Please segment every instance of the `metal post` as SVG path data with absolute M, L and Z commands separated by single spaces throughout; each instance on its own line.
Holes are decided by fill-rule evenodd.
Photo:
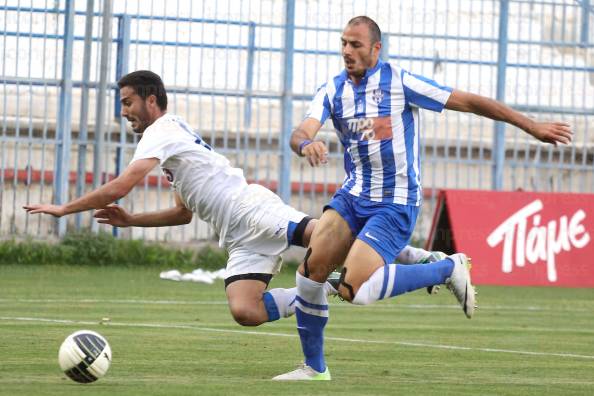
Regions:
M 253 80 L 254 65 L 255 45 L 255 36 L 256 24 L 252 22 L 249 23 L 248 42 L 247 62 L 246 75 L 246 86 L 244 114 L 244 127 L 248 128 L 251 123 L 251 106 L 252 102 Z
M 505 101 L 505 91 L 507 58 L 508 30 L 509 0 L 500 0 L 500 7 L 499 34 L 498 45 L 497 78 L 496 99 L 499 101 Z M 492 186 L 492 190 L 501 190 L 503 187 L 503 173 L 505 158 L 505 123 L 497 120 L 494 130 L 493 155 L 493 163 Z
M 95 137 L 93 173 L 93 189 L 97 189 L 103 182 L 103 173 L 104 169 L 103 160 L 105 124 L 105 110 L 107 86 L 107 77 L 109 66 L 109 53 L 111 42 L 112 6 L 112 0 L 105 0 L 102 18 L 101 60 L 100 65 L 99 91 L 96 98 L 96 114 Z M 98 224 L 94 221 L 91 227 L 93 231 L 98 231 Z
M 382 46 L 381 48 L 380 55 L 380 59 L 385 62 L 389 62 L 389 53 L 390 39 L 389 34 L 383 33 L 382 32 L 381 41 Z
M 56 127 L 57 149 L 55 167 L 55 179 L 54 183 L 55 199 L 55 204 L 60 205 L 68 202 L 69 174 L 69 170 L 71 143 L 71 122 L 72 88 L 72 72 L 74 29 L 74 17 L 75 13 L 73 0 L 67 0 L 65 4 L 64 38 L 63 53 L 62 77 L 60 85 L 59 108 Z M 57 225 L 58 236 L 61 237 L 65 235 L 67 226 L 66 217 L 58 218 Z
M 129 15 L 124 15 L 119 18 L 118 25 L 117 55 L 116 64 L 116 80 L 118 80 L 123 76 L 128 73 L 129 61 L 130 35 L 130 23 L 131 19 Z M 120 121 L 120 140 L 116 152 L 115 174 L 118 176 L 124 167 L 124 148 L 126 143 L 127 129 L 127 122 L 120 116 L 121 108 L 119 89 L 116 88 L 115 92 L 114 111 L 114 117 Z M 112 233 L 115 237 L 119 236 L 119 228 L 113 226 Z
M 285 54 L 284 59 L 284 76 L 282 98 L 282 127 L 280 139 L 281 159 L 280 171 L 278 189 L 278 195 L 287 203 L 289 203 L 291 194 L 290 181 L 291 165 L 292 153 L 289 144 L 293 126 L 293 92 L 292 88 L 293 80 L 294 30 L 295 32 L 295 0 L 286 0 L 285 31 L 284 50 Z
M 87 6 L 85 20 L 85 31 L 82 81 L 79 132 L 78 163 L 77 170 L 76 197 L 80 197 L 84 192 L 84 188 L 86 184 L 86 154 L 87 146 L 86 142 L 88 138 L 88 118 L 89 86 L 91 61 L 94 8 L 94 0 L 87 0 Z M 82 218 L 82 213 L 75 214 L 75 228 L 80 231 Z
M 589 39 L 589 30 L 590 8 L 590 0 L 581 0 L 582 12 L 582 20 L 581 29 L 580 46 L 587 47 Z
M 116 62 L 116 80 L 118 80 L 126 74 L 128 73 L 129 63 L 130 33 L 130 23 L 131 19 L 130 15 L 125 14 L 118 18 L 118 28 Z M 121 107 L 119 89 L 116 88 L 115 92 L 114 109 L 114 117 L 122 122 L 119 125 L 124 127 L 119 131 L 124 132 L 124 138 L 125 136 L 127 122 L 120 117 Z M 116 163 L 116 173 L 120 172 L 122 163 Z

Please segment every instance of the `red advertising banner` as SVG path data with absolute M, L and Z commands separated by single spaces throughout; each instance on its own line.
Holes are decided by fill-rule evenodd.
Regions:
M 538 286 L 594 287 L 594 206 L 594 194 L 578 194 L 446 190 L 440 191 L 428 242 L 428 249 L 443 251 L 447 253 L 463 252 L 473 259 L 472 278 L 475 284 Z

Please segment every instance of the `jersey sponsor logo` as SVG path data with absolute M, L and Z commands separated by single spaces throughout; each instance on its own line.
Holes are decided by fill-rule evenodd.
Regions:
M 378 140 L 391 139 L 393 136 L 391 116 L 386 116 L 384 117 L 371 117 L 367 118 L 363 117 L 359 118 L 347 118 L 339 120 L 340 128 L 339 133 L 343 139 L 354 141 Z
M 590 242 L 590 235 L 582 223 L 586 216 L 584 210 L 579 209 L 570 217 L 565 215 L 556 220 L 550 220 L 546 225 L 541 223 L 541 217 L 539 213 L 544 207 L 543 203 L 539 198 L 519 210 L 504 221 L 487 237 L 487 242 L 490 247 L 494 247 L 503 242 L 503 252 L 501 266 L 503 273 L 511 273 L 515 263 L 516 267 L 524 267 L 527 260 L 532 265 L 540 260 L 547 263 L 547 277 L 550 282 L 557 282 L 556 256 L 563 251 L 569 251 L 573 248 L 582 249 Z M 515 247 L 515 251 L 511 250 Z

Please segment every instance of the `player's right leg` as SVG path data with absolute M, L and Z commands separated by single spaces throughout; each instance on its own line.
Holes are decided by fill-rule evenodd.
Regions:
M 437 262 L 445 259 L 447 256 L 446 254 L 440 251 L 426 251 L 422 249 L 418 249 L 425 252 L 424 257 L 417 263 L 422 264 L 427 264 Z M 431 285 L 426 288 L 428 294 L 433 295 L 431 294 L 436 294 L 439 290 L 440 286 L 438 285 Z M 406 247 L 409 248 L 409 246 Z M 414 248 L 417 249 L 419 248 Z
M 379 300 L 393 297 L 425 287 L 438 284 L 446 284 L 456 297 L 467 317 L 471 319 L 475 308 L 475 291 L 470 278 L 470 262 L 464 254 L 455 254 L 443 260 L 434 263 L 405 265 L 399 264 L 387 264 L 377 268 L 372 274 L 369 270 L 370 264 L 363 266 L 357 264 L 364 262 L 369 263 L 377 252 L 364 242 L 358 239 L 354 244 L 344 266 L 344 279 L 341 283 L 339 290 L 341 297 L 358 305 L 367 305 Z M 345 289 L 343 285 L 349 285 L 349 290 Z
M 322 215 L 313 232 L 307 253 L 296 275 L 297 291 L 295 306 L 297 325 L 305 361 L 303 365 L 295 370 L 274 378 L 274 380 L 330 380 L 330 374 L 325 362 L 323 345 L 324 343 L 323 332 L 328 319 L 328 302 L 324 285 L 329 273 L 344 261 L 352 242 L 352 232 L 348 223 L 333 209 L 328 209 Z
M 470 282 L 468 261 L 464 255 L 458 254 L 433 263 L 405 265 L 399 264 L 391 264 L 408 241 L 415 225 L 418 207 L 406 205 L 389 205 L 379 204 L 372 208 L 374 212 L 358 235 L 345 261 L 339 291 L 343 298 L 356 304 L 364 305 L 422 288 L 438 284 L 446 284 L 454 293 L 468 318 L 472 316 L 474 308 L 474 289 Z M 399 230 L 396 234 L 385 230 Z
M 431 252 L 423 249 L 414 247 L 407 244 L 401 251 L 396 258 L 395 262 L 402 264 L 415 264 L 427 262 L 427 260 L 431 254 Z
M 409 245 L 407 245 L 400 253 L 396 259 L 396 263 L 403 264 L 427 264 L 443 260 L 448 257 L 445 253 L 438 251 L 428 251 L 421 248 L 417 248 Z M 341 273 L 334 271 L 329 276 L 327 282 L 332 288 L 328 294 L 329 295 L 337 295 L 340 282 Z M 427 291 L 429 295 L 437 294 L 440 288 L 440 285 L 432 285 L 427 287 Z

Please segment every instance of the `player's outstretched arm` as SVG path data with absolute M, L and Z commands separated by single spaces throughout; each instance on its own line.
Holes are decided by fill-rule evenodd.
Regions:
M 447 109 L 465 112 L 469 112 L 495 120 L 507 122 L 520 128 L 540 141 L 556 145 L 557 143 L 568 144 L 572 141 L 572 132 L 569 124 L 561 122 L 539 122 L 529 118 L 502 103 L 492 99 L 478 95 L 458 90 L 454 90 L 451 94 L 445 106 Z
M 292 150 L 298 155 L 302 157 L 306 157 L 311 166 L 316 166 L 327 163 L 327 157 L 328 151 L 324 143 L 325 142 L 313 140 L 315 137 L 322 125 L 317 119 L 311 118 L 306 118 L 293 132 L 291 136 L 290 143 Z
M 141 227 L 155 227 L 181 225 L 190 223 L 194 214 L 185 207 L 177 194 L 175 194 L 175 199 L 176 205 L 171 208 L 152 212 L 131 214 L 119 205 L 110 205 L 95 212 L 94 217 L 98 219 L 98 223 L 109 224 L 113 226 L 122 227 L 134 226 Z
M 52 215 L 58 217 L 87 210 L 103 208 L 128 194 L 131 189 L 137 184 L 158 164 L 159 160 L 155 158 L 148 158 L 135 161 L 125 169 L 123 173 L 115 179 L 88 193 L 74 200 L 63 205 L 39 204 L 29 204 L 22 207 L 30 214 L 43 213 Z

